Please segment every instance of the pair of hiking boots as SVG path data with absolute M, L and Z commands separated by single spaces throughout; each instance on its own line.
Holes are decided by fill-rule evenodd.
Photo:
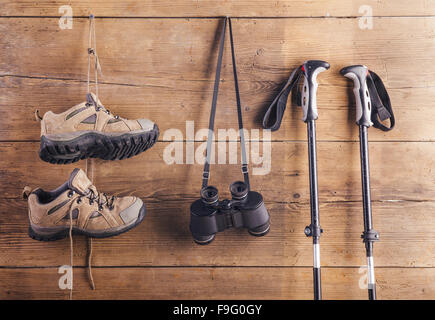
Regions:
M 145 216 L 146 210 L 142 200 L 134 196 L 120 197 L 111 196 L 99 192 L 89 179 L 84 171 L 76 168 L 65 183 L 53 191 L 45 191 L 41 188 L 37 188 L 32 191 L 28 186 L 24 191 L 24 197 L 28 199 L 29 215 L 29 234 L 33 239 L 45 241 L 57 240 L 67 237 L 70 232 L 98 238 L 114 236 L 129 230 L 141 223 Z M 48 111 L 42 118 L 36 115 L 41 122 L 41 139 L 39 155 L 42 160 L 55 164 L 66 164 L 75 162 L 81 159 L 92 158 L 99 158 L 107 160 L 112 160 L 128 158 L 138 154 L 153 146 L 159 135 L 158 126 L 148 119 L 129 120 L 113 115 L 105 108 L 94 94 L 88 93 L 86 101 L 77 105 L 62 113 L 58 114 Z

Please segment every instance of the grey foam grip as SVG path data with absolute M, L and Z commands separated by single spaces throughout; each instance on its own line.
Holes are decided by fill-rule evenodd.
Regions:
M 370 128 L 373 124 L 371 120 L 372 105 L 369 90 L 367 84 L 368 68 L 363 65 L 355 65 L 343 68 L 340 72 L 342 75 L 352 80 L 354 84 L 353 92 L 355 96 L 356 108 L 356 123 L 359 125 L 363 125 Z
M 317 79 L 318 74 L 325 71 L 329 69 L 330 67 L 329 63 L 319 60 L 308 60 L 302 65 L 302 69 L 304 77 L 304 82 L 302 90 L 301 104 L 303 111 L 303 116 L 302 120 L 305 122 L 312 120 L 316 120 L 318 118 L 317 103 L 317 90 L 318 86 Z

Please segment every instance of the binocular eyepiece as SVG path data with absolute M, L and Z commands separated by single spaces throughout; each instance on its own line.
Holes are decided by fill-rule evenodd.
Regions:
M 242 200 L 246 198 L 248 194 L 249 191 L 247 186 L 244 182 L 240 181 L 236 181 L 230 185 L 230 190 L 232 197 L 233 200 Z M 206 186 L 208 187 L 202 189 L 200 193 L 201 194 L 201 198 L 205 204 L 212 204 L 217 202 L 218 200 L 218 190 L 216 187 L 212 186 Z
M 270 226 L 270 221 L 269 214 L 264 204 L 262 195 L 254 191 L 250 191 L 247 185 L 241 181 L 236 181 L 230 185 L 230 191 L 233 198 L 219 201 L 218 189 L 213 186 L 207 186 L 200 191 L 201 198 L 193 202 L 190 209 L 191 213 L 190 229 L 195 242 L 199 244 L 208 244 L 214 240 L 216 233 L 232 227 L 239 228 L 247 228 L 250 234 L 254 236 L 262 236 L 268 233 Z
M 218 190 L 216 187 L 212 186 L 208 186 L 205 188 L 201 189 L 200 195 L 203 202 L 210 205 L 216 203 L 218 200 Z
M 236 181 L 230 185 L 230 191 L 233 199 L 236 200 L 241 200 L 246 198 L 248 194 L 249 191 L 247 186 L 244 182 L 238 181 Z

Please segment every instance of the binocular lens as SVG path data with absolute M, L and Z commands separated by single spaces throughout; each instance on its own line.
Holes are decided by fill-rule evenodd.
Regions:
M 270 224 L 269 222 L 265 224 L 256 228 L 248 230 L 250 234 L 254 236 L 259 237 L 266 235 L 269 232 L 270 228 Z
M 244 182 L 240 181 L 236 181 L 230 185 L 230 191 L 232 195 L 233 199 L 239 200 L 244 198 L 247 196 L 248 192 L 248 188 L 246 184 Z
M 202 245 L 206 245 L 210 243 L 214 240 L 215 236 L 214 233 L 213 235 L 207 236 L 203 236 L 193 235 L 194 240 L 197 244 Z
M 217 201 L 218 201 L 218 191 L 216 187 L 212 186 L 207 186 L 207 187 L 202 189 L 201 192 L 201 197 L 203 201 L 209 204 L 214 203 Z

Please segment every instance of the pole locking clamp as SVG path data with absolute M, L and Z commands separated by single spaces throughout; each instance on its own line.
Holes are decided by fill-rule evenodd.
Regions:
M 378 241 L 380 240 L 378 232 L 372 229 L 367 231 L 364 231 L 361 237 L 362 238 L 364 243 Z
M 323 232 L 323 228 L 322 230 L 320 226 L 313 226 L 311 223 L 310 225 L 305 227 L 304 232 L 307 237 L 312 237 L 310 236 L 319 237 Z

